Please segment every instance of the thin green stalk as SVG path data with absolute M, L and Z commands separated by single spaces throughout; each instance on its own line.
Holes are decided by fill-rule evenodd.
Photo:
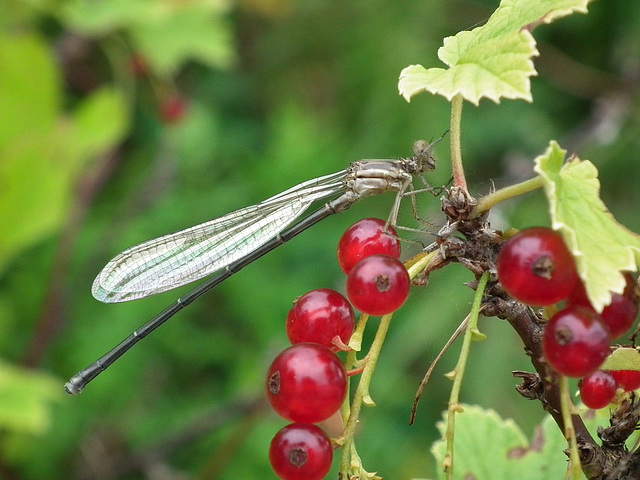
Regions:
M 340 475 L 345 474 L 344 478 L 348 478 L 348 473 L 350 465 L 351 456 L 351 447 L 353 444 L 353 438 L 349 438 L 342 444 L 343 450 L 340 462 L 340 470 L 339 468 Z M 350 399 L 350 382 L 348 382 L 347 389 L 347 395 L 345 400 L 342 405 L 340 410 L 343 424 L 346 424 L 351 414 Z M 343 477 L 339 476 L 340 480 Z
M 359 414 L 363 401 L 369 403 L 369 387 L 371 378 L 375 369 L 376 364 L 393 315 L 389 314 L 382 317 L 375 337 L 365 360 L 365 365 L 358 384 L 351 407 L 350 414 L 343 433 L 336 441 L 335 443 L 339 445 L 343 445 L 353 437 Z
M 495 191 L 479 200 L 470 215 L 472 219 L 490 210 L 492 207 L 501 202 L 517 196 L 525 194 L 544 186 L 544 181 L 542 177 L 538 176 L 533 178 Z
M 560 396 L 565 438 L 569 441 L 570 447 L 570 464 L 567 473 L 567 480 L 582 480 L 582 475 L 581 464 L 577 444 L 576 433 L 574 428 L 572 416 L 574 407 L 571 397 L 568 376 L 560 376 Z
M 369 394 L 369 387 L 372 376 L 393 315 L 393 314 L 382 316 L 377 332 L 370 349 L 365 359 L 365 365 L 360 378 L 348 416 L 343 434 L 334 441 L 335 444 L 343 447 L 343 450 L 340 467 L 340 472 L 347 472 L 354 462 L 353 454 L 355 451 L 353 444 L 353 439 L 358 421 L 361 408 L 364 402 L 371 406 L 373 403 Z M 343 416 L 349 407 L 343 407 Z
M 463 97 L 459 94 L 453 97 L 451 104 L 450 137 L 450 144 L 453 180 L 454 185 L 460 187 L 468 194 L 468 190 L 462 161 L 461 146 L 461 121 L 463 101 Z
M 334 440 L 334 444 L 343 448 L 340 466 L 341 474 L 346 473 L 353 466 L 355 453 L 355 463 L 359 462 L 353 443 L 353 439 L 358 421 L 360 411 L 363 403 L 370 405 L 374 404 L 369 394 L 369 388 L 372 376 L 376 366 L 393 314 L 383 316 L 369 351 L 363 360 L 364 366 L 353 400 L 350 405 L 349 399 L 345 400 L 341 410 L 345 428 L 341 436 Z M 409 266 L 408 272 L 411 279 L 424 270 L 428 264 L 437 253 L 433 252 L 415 257 L 408 262 Z M 357 364 L 356 352 L 352 350 L 347 354 L 347 365 L 353 365 Z M 366 324 L 367 316 L 364 321 Z
M 352 350 L 348 353 L 346 365 L 347 365 L 347 369 L 353 368 L 353 366 L 357 364 L 356 353 L 361 350 L 361 345 L 364 331 L 370 316 L 366 314 L 362 314 L 358 322 L 357 326 L 350 339 L 348 345 Z
M 484 337 L 479 331 L 477 327 L 481 303 L 485 288 L 489 278 L 489 272 L 485 272 L 480 279 L 476 291 L 471 311 L 468 316 L 468 321 L 458 362 L 455 368 L 448 376 L 453 379 L 453 385 L 449 400 L 449 405 L 447 417 L 446 442 L 446 451 L 444 463 L 447 480 L 453 479 L 453 466 L 454 452 L 453 445 L 454 441 L 455 419 L 455 414 L 462 411 L 459 401 L 459 397 L 463 378 L 470 350 L 471 341 L 480 337 Z
M 436 256 L 437 252 L 432 252 L 428 253 L 424 253 L 420 254 L 413 258 L 405 262 L 410 279 L 414 279 L 419 273 L 423 272 L 432 259 Z

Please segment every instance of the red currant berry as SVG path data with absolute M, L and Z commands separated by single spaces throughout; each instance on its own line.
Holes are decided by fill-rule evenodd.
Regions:
M 629 330 L 635 321 L 639 311 L 638 304 L 635 297 L 635 280 L 629 273 L 625 273 L 626 285 L 623 294 L 613 293 L 611 303 L 605 307 L 600 315 L 605 323 L 609 326 L 612 338 L 617 338 Z M 568 302 L 575 305 L 579 305 L 592 308 L 591 304 L 589 301 L 583 284 L 580 281 L 568 298 Z
M 588 407 L 592 409 L 600 409 L 605 407 L 610 404 L 616 394 L 617 384 L 613 375 L 609 372 L 598 370 L 582 380 L 580 387 L 580 393 L 583 403 Z
M 338 260 L 341 267 L 346 274 L 349 274 L 351 270 L 358 262 L 367 257 L 376 254 L 383 254 L 398 259 L 400 256 L 401 247 L 395 230 L 389 226 L 385 232 L 386 221 L 375 218 L 368 218 L 359 221 L 347 229 L 341 238 L 338 245 Z
M 614 378 L 618 386 L 626 391 L 632 391 L 637 390 L 640 386 L 640 371 L 630 370 L 613 370 L 609 372 Z
M 337 352 L 340 348 L 332 342 L 337 335 L 343 344 L 347 344 L 355 327 L 355 318 L 353 310 L 347 299 L 339 293 L 330 289 L 318 289 L 307 293 L 296 300 L 287 317 L 286 328 L 287 334 L 292 344 L 311 342 L 323 345 Z
M 565 299 L 574 288 L 578 281 L 573 257 L 567 248 L 560 234 L 548 228 L 542 227 L 533 227 L 522 231 L 507 241 L 503 246 L 498 256 L 497 263 L 497 271 L 500 282 L 509 295 L 522 302 L 529 305 L 545 306 L 553 304 Z
M 338 356 L 328 348 L 317 344 L 309 343 L 302 343 L 290 347 L 277 356 L 269 370 L 266 383 L 268 400 L 279 415 L 294 422 L 309 423 L 316 423 L 327 419 L 339 409 L 345 398 L 347 391 L 347 375 L 343 364 Z
M 270 443 L 269 456 L 270 462 L 275 473 L 283 480 L 322 480 L 330 469 L 333 458 L 333 450 L 330 439 L 321 429 L 314 425 L 308 424 L 290 424 L 279 431 Z
M 610 334 L 608 328 L 593 310 L 577 306 L 570 306 L 556 313 L 546 325 L 543 337 L 543 350 L 549 364 L 559 373 L 571 377 L 585 377 L 597 370 L 609 354 Z
M 161 121 L 167 125 L 176 124 L 183 120 L 187 112 L 188 106 L 188 100 L 184 97 L 178 94 L 176 94 L 164 99 L 161 104 L 159 110 L 159 116 Z
M 349 299 L 356 308 L 364 313 L 376 316 L 384 315 L 394 312 L 404 303 L 408 296 L 410 288 L 410 279 L 407 270 L 400 261 L 386 255 L 374 255 L 366 258 L 353 267 L 347 279 L 346 289 Z

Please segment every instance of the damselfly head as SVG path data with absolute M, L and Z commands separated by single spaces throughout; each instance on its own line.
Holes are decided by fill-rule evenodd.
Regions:
M 414 143 L 413 150 L 414 154 L 413 159 L 416 165 L 415 172 L 422 172 L 435 170 L 436 165 L 436 161 L 432 154 L 432 147 L 434 143 L 429 143 L 424 140 L 419 140 Z
M 416 172 L 424 172 L 433 171 L 436 167 L 436 160 L 432 153 L 433 147 L 443 139 L 450 130 L 446 130 L 440 137 L 433 141 L 429 142 L 423 140 L 419 140 L 414 143 L 413 150 L 414 154 L 413 159 L 416 165 Z

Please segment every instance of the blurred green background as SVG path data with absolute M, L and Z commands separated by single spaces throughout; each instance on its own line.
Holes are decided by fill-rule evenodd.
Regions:
M 355 159 L 407 157 L 415 140 L 439 138 L 448 127 L 449 105 L 444 99 L 422 94 L 408 104 L 396 92 L 400 70 L 411 63 L 440 67 L 436 53 L 444 37 L 485 21 L 497 5 L 497 1 L 188 0 L 0 0 L 0 459 L 0 479 L 274 479 L 266 456 L 271 437 L 285 424 L 262 401 L 264 374 L 274 356 L 288 345 L 283 322 L 294 298 L 317 287 L 345 288 L 334 250 L 343 230 L 365 216 L 387 217 L 393 195 L 367 200 L 294 239 L 207 294 L 129 352 L 76 398 L 64 396 L 63 383 L 190 288 L 127 304 L 103 305 L 89 295 L 93 278 L 110 258 L 132 244 L 199 223 L 261 200 L 304 180 L 342 169 Z M 535 61 L 540 75 L 532 79 L 534 103 L 505 101 L 499 106 L 484 100 L 478 108 L 467 105 L 463 114 L 463 152 L 470 189 L 475 196 L 531 176 L 532 160 L 554 139 L 600 168 L 604 199 L 620 221 L 639 232 L 637 181 L 640 176 L 639 147 L 640 5 L 632 0 L 593 2 L 590 15 L 575 15 L 535 30 L 541 57 Z M 472 275 L 456 265 L 434 274 L 428 287 L 414 288 L 407 304 L 396 314 L 370 390 L 378 407 L 364 410 L 357 444 L 366 468 L 392 480 L 436 475 L 429 450 L 451 385 L 443 376 L 455 364 L 457 348 L 453 348 L 436 370 L 422 400 L 415 425 L 408 426 L 411 403 L 422 375 L 469 309 L 472 293 L 464 284 Z M 542 408 L 517 396 L 511 371 L 530 368 L 517 336 L 499 319 L 482 319 L 481 326 L 489 340 L 474 345 L 462 397 L 515 419 L 529 436 L 542 417 Z M 496 208 L 490 220 L 498 228 L 549 223 L 540 192 Z M 436 146 L 439 168 L 430 178 L 438 186 L 450 179 L 447 141 Z M 420 214 L 440 224 L 439 201 L 428 195 L 419 198 Z M 419 227 L 405 204 L 400 223 Z M 406 257 L 417 247 L 406 244 Z

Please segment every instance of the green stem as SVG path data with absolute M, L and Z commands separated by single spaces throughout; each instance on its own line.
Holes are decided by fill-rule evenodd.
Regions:
M 365 366 L 362 372 L 350 410 L 343 406 L 343 415 L 349 410 L 348 417 L 343 433 L 339 438 L 335 439 L 334 444 L 344 447 L 340 465 L 340 473 L 348 472 L 353 463 L 353 454 L 355 450 L 353 443 L 353 439 L 358 421 L 361 408 L 363 403 L 372 404 L 369 392 L 369 387 L 372 376 L 393 315 L 393 314 L 382 316 L 381 321 L 370 349 L 365 359 Z
M 354 463 L 360 462 L 353 444 L 353 439 L 361 408 L 363 403 L 373 404 L 369 394 L 369 388 L 372 376 L 393 315 L 391 314 L 382 317 L 375 337 L 369 351 L 363 360 L 364 366 L 353 400 L 350 406 L 349 399 L 345 400 L 341 410 L 342 417 L 345 422 L 345 428 L 341 436 L 334 440 L 334 445 L 343 447 L 339 473 L 348 479 L 347 473 Z M 426 254 L 422 254 L 408 261 L 409 266 L 408 272 L 411 279 L 424 270 L 437 252 L 433 252 Z M 347 356 L 347 365 L 353 365 L 357 364 L 356 353 L 353 349 Z M 363 315 L 360 323 L 366 323 L 368 316 Z
M 343 445 L 352 439 L 358 419 L 360 411 L 363 401 L 368 401 L 369 397 L 369 387 L 371 378 L 375 369 L 376 364 L 393 315 L 389 314 L 382 317 L 375 337 L 365 360 L 365 366 L 362 372 L 353 400 L 348 420 L 343 434 L 334 442 L 339 445 Z
M 569 441 L 570 447 L 570 465 L 567 474 L 567 479 L 581 480 L 582 476 L 581 464 L 577 444 L 576 433 L 574 428 L 572 416 L 574 406 L 571 397 L 568 376 L 560 376 L 560 398 L 565 438 Z
M 468 317 L 469 321 L 466 329 L 458 362 L 454 370 L 448 374 L 449 378 L 453 378 L 453 385 L 450 396 L 447 416 L 446 443 L 446 451 L 444 464 L 447 480 L 453 479 L 453 468 L 455 417 L 455 413 L 462 412 L 462 408 L 459 403 L 459 397 L 464 373 L 470 350 L 471 341 L 482 335 L 477 328 L 479 314 L 481 303 L 485 288 L 489 278 L 489 272 L 485 272 L 480 279 L 476 291 L 471 311 Z
M 348 370 L 357 364 L 356 353 L 361 351 L 361 345 L 364 331 L 370 316 L 366 314 L 362 314 L 358 322 L 357 326 L 350 339 L 348 344 L 351 349 L 347 355 L 347 359 L 346 366 Z
M 429 253 L 424 253 L 420 254 L 413 258 L 405 262 L 409 276 L 412 280 L 420 273 L 424 271 L 427 266 L 431 261 L 437 254 L 437 252 L 431 252 Z
M 460 187 L 468 194 L 468 190 L 462 161 L 461 146 L 461 121 L 463 101 L 463 97 L 459 94 L 453 97 L 451 105 L 450 136 L 450 144 L 452 169 L 454 185 Z
M 517 196 L 525 194 L 544 186 L 544 181 L 542 177 L 537 176 L 532 179 L 497 190 L 492 193 L 481 198 L 471 213 L 469 218 L 474 218 L 490 210 L 492 207 L 501 202 Z

